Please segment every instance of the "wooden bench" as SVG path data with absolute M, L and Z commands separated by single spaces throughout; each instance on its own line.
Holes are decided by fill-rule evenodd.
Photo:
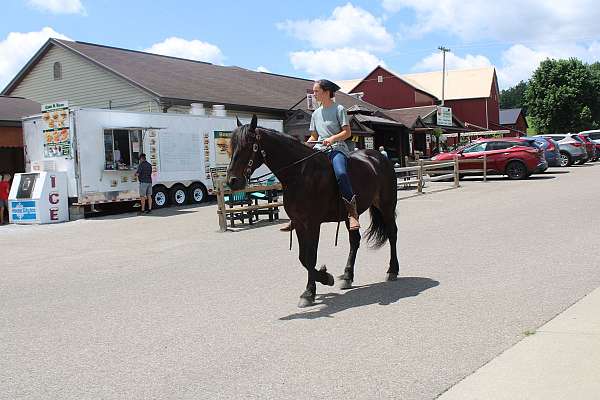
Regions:
M 227 218 L 228 214 L 246 214 L 251 219 L 256 211 L 277 208 L 283 206 L 283 202 L 277 201 L 263 204 L 241 205 L 236 207 L 228 208 L 225 199 L 225 195 L 230 195 L 234 192 L 225 187 L 223 180 L 218 180 L 216 186 L 216 191 L 218 208 L 217 211 L 219 221 L 220 231 L 224 233 L 227 229 Z M 283 190 L 280 182 L 272 185 L 258 185 L 248 186 L 244 189 L 236 192 L 242 192 L 246 193 L 262 191 L 268 191 Z

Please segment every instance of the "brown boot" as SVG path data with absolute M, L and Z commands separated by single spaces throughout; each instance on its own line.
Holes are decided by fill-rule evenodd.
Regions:
M 358 230 L 360 227 L 359 220 L 359 216 L 357 211 L 356 200 L 356 196 L 353 196 L 349 203 L 345 198 L 344 201 L 348 213 L 349 225 L 349 230 Z
M 289 232 L 293 230 L 294 228 L 292 221 L 290 221 L 287 225 L 281 228 L 280 227 L 280 231 L 285 232 Z

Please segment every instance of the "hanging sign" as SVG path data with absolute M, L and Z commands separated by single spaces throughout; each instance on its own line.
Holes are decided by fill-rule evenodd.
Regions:
M 452 126 L 452 112 L 451 108 L 438 106 L 437 111 L 437 125 L 444 126 Z

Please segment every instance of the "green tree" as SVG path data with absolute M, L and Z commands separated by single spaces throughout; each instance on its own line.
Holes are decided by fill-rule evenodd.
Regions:
M 577 59 L 572 58 L 567 60 L 554 60 L 548 59 L 542 62 L 532 77 L 525 92 L 525 96 L 528 113 L 533 119 L 535 127 L 539 132 L 552 133 L 575 131 L 591 128 L 596 125 L 600 116 L 598 108 L 597 91 L 593 72 L 590 66 Z
M 502 90 L 500 94 L 500 109 L 521 108 L 525 108 L 525 93 L 527 86 L 527 82 L 522 81 L 518 83 L 518 84 L 511 88 Z

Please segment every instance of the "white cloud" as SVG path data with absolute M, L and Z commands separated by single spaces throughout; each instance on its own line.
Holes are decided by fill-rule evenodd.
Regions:
M 379 65 L 385 66 L 384 62 L 373 55 L 365 51 L 351 48 L 339 48 L 341 49 L 310 51 L 291 52 L 290 57 L 291 63 L 296 70 L 300 70 L 305 72 L 312 78 L 325 78 L 333 80 L 342 79 L 350 79 L 363 76 Z
M 319 49 L 333 49 L 347 47 L 369 51 L 390 51 L 394 46 L 394 41 L 392 36 L 383 25 L 381 19 L 364 10 L 349 3 L 343 6 L 336 7 L 328 19 L 302 20 L 293 21 L 289 20 L 277 24 L 278 28 L 286 31 L 293 36 L 301 40 L 308 41 L 312 47 Z
M 484 56 L 467 54 L 464 58 L 458 56 L 453 53 L 446 53 L 446 69 L 467 69 L 487 67 L 491 66 L 492 64 L 488 58 Z M 443 57 L 441 52 L 434 53 L 426 57 L 414 66 L 412 70 L 425 71 L 438 71 L 442 69 L 443 61 Z
M 574 44 L 530 47 L 520 44 L 513 45 L 501 53 L 501 62 L 496 67 L 500 89 L 511 87 L 523 80 L 528 80 L 541 62 L 548 58 L 555 59 L 563 59 L 571 57 L 575 57 L 590 63 L 600 60 L 600 42 L 596 41 L 587 46 Z M 452 53 L 446 53 L 447 69 L 463 69 L 484 67 L 492 65 L 491 61 L 483 55 L 467 55 L 463 58 Z M 416 71 L 439 71 L 442 67 L 442 52 L 431 54 L 420 61 L 412 68 Z
M 36 32 L 29 32 L 25 33 L 17 32 L 12 32 L 8 34 L 4 40 L 0 41 L 0 88 L 4 88 L 14 77 L 17 73 L 25 64 L 49 38 L 70 39 L 66 36 L 57 32 L 49 27 L 45 27 L 41 30 Z
M 261 72 L 263 72 L 270 73 L 271 71 L 267 69 L 267 68 L 261 65 L 262 66 L 257 67 L 256 71 Z
M 502 53 L 502 65 L 498 70 L 499 85 L 502 87 L 509 87 L 513 86 L 522 80 L 528 80 L 541 62 L 548 58 L 557 59 L 563 59 L 571 57 L 575 57 L 587 62 L 594 62 L 600 60 L 600 42 L 594 41 L 588 46 L 584 46 L 575 44 L 565 45 L 547 46 L 532 48 L 519 44 L 513 45 Z
M 215 45 L 197 40 L 188 40 L 176 37 L 170 37 L 161 42 L 153 44 L 150 48 L 143 50 L 152 53 L 194 60 L 209 62 L 222 65 L 225 57 L 219 48 Z
M 383 0 L 383 7 L 390 12 L 408 10 L 414 12 L 415 25 L 403 27 L 405 36 L 418 35 L 437 31 L 448 32 L 466 40 L 494 39 L 505 42 L 523 43 L 524 41 L 535 40 L 541 43 L 550 40 L 564 40 L 583 41 L 587 38 L 597 36 L 597 28 L 600 17 L 600 8 L 595 0 L 548 1 L 544 0 L 506 0 L 493 2 L 486 0 Z
M 55 14 L 81 14 L 85 15 L 85 9 L 82 4 L 80 0 L 29 0 L 28 4 L 33 7 L 43 11 L 48 11 Z

